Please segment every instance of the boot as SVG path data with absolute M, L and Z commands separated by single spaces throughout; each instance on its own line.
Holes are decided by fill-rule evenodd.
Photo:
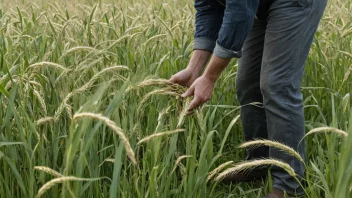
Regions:
M 274 188 L 272 192 L 266 196 L 262 198 L 299 198 L 296 196 L 294 196 L 286 194 L 285 192 L 279 189 L 275 188 Z

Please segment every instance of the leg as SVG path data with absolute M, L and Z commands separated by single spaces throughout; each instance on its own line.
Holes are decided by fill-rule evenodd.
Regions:
M 305 157 L 305 143 L 298 144 L 305 134 L 302 95 L 300 91 L 301 82 L 305 64 L 313 38 L 325 8 L 327 0 L 276 0 L 269 9 L 268 22 L 265 39 L 265 44 L 261 72 L 260 86 L 264 99 L 263 103 L 266 111 L 269 139 L 281 142 L 293 148 L 299 152 L 302 157 Z M 272 174 L 274 181 L 274 187 L 290 193 L 302 194 L 303 190 L 297 181 L 280 168 L 272 167 Z M 304 178 L 304 165 L 295 158 L 275 149 L 270 148 L 269 153 L 269 157 L 278 159 L 287 163 L 293 168 L 300 177 Z
M 243 48 L 243 55 L 239 62 L 239 67 L 237 73 L 236 83 L 237 95 L 240 105 L 244 107 L 241 108 L 241 116 L 245 139 L 247 141 L 255 139 L 267 139 L 267 130 L 266 117 L 264 108 L 257 107 L 249 104 L 255 102 L 263 103 L 263 97 L 260 90 L 260 72 L 264 46 L 265 30 L 268 23 L 264 20 L 260 20 L 256 19 L 252 29 L 245 42 Z M 268 157 L 268 147 L 262 147 L 256 149 L 247 151 L 247 159 L 251 159 Z
M 248 105 L 249 103 L 258 102 L 263 103 L 263 97 L 260 91 L 260 71 L 264 46 L 265 30 L 267 24 L 265 20 L 257 20 L 256 18 L 253 27 L 244 44 L 242 57 L 239 61 L 239 67 L 237 73 L 236 82 L 237 96 L 239 101 L 242 106 L 241 110 L 241 118 L 246 141 L 252 140 L 255 138 L 267 138 L 267 129 L 265 111 L 263 108 Z M 265 178 L 267 174 L 267 169 L 257 169 L 252 171 L 234 174 L 231 174 L 222 179 L 222 183 L 244 182 L 257 180 L 259 181 Z M 247 151 L 247 159 L 261 158 L 268 157 L 268 147 L 263 147 Z

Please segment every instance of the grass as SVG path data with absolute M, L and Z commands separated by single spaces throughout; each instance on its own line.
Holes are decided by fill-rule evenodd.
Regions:
M 243 136 L 239 118 L 239 107 L 234 90 L 237 63 L 234 59 L 217 83 L 213 99 L 201 109 L 188 116 L 185 110 L 190 101 L 180 99 L 179 95 L 183 93 L 184 88 L 167 83 L 166 79 L 186 66 L 192 52 L 194 24 L 192 1 L 133 0 L 129 1 L 91 0 L 64 1 L 18 0 L 8 1 L 0 0 L 0 197 L 176 197 L 261 197 L 271 190 L 271 180 L 258 184 L 221 185 L 213 180 L 229 169 L 253 168 L 259 162 L 243 162 L 245 152 L 237 147 L 243 143 Z M 307 140 L 306 178 L 304 186 L 308 198 L 325 197 L 329 198 L 352 197 L 352 134 L 352 109 L 351 105 L 352 67 L 352 1 L 330 0 L 328 8 L 321 23 L 308 59 L 302 89 L 306 122 Z M 265 142 L 275 146 L 277 142 Z M 274 164 L 268 158 L 265 163 Z

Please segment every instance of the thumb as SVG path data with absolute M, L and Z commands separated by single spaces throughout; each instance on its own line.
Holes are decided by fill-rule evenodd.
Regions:
M 194 86 L 191 86 L 185 93 L 181 95 L 181 97 L 186 98 L 193 95 L 194 93 L 194 88 L 195 90 Z

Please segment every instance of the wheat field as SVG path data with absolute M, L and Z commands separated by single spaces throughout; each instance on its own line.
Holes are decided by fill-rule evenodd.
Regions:
M 52 198 L 65 197 L 152 197 L 200 197 L 261 197 L 271 191 L 271 179 L 261 183 L 248 183 L 224 185 L 217 180 L 232 171 L 245 170 L 265 164 L 281 166 L 295 177 L 292 168 L 274 158 L 247 162 L 243 161 L 245 154 L 244 148 L 263 145 L 277 147 L 301 160 L 301 156 L 285 145 L 265 140 L 244 143 L 235 88 L 237 60 L 232 61 L 217 83 L 212 100 L 191 115 L 186 112 L 190 99 L 183 100 L 180 96 L 186 88 L 167 82 L 171 75 L 186 67 L 193 49 L 194 14 L 193 1 L 183 0 L 98 0 L 49 1 L 39 0 L 0 0 L 0 198 L 48 197 Z M 302 184 L 308 198 L 352 198 L 352 134 L 352 98 L 352 0 L 330 0 L 308 58 L 302 89 L 303 93 L 307 135 L 303 141 L 307 141 L 306 177 Z

